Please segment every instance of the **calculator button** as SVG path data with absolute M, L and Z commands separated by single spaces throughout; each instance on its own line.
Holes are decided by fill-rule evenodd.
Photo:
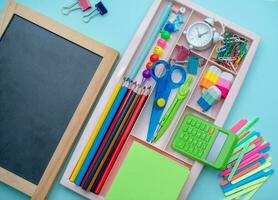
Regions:
M 198 151 L 196 148 L 194 148 L 193 153 L 195 155 L 197 155 Z
M 196 130 L 192 130 L 192 134 L 193 136 L 196 135 L 197 131 Z
M 180 140 L 177 145 L 179 148 L 183 148 L 185 144 L 182 140 Z
M 196 122 L 195 120 L 192 120 L 191 125 L 194 126 L 195 126 Z
M 186 127 L 183 127 L 183 131 L 186 132 L 187 132 L 189 127 L 188 126 L 184 126 Z
M 197 132 L 196 136 L 199 138 L 201 135 L 201 133 L 199 132 Z
M 213 135 L 214 134 L 215 128 L 211 127 L 209 130 L 210 135 Z
M 200 122 L 197 122 L 195 126 L 195 127 L 199 129 L 201 124 Z
M 201 130 L 204 131 L 206 126 L 203 122 L 200 127 Z

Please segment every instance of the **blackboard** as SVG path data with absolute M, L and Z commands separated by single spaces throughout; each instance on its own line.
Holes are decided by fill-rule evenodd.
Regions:
M 0 167 L 1 167 L 37 185 L 41 178 L 73 114 L 102 59 L 102 57 L 31 22 L 17 15 L 14 15 L 0 40 Z

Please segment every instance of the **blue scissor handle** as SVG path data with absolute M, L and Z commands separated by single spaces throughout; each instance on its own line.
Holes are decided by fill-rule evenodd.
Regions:
M 168 84 L 171 83 L 170 86 L 171 88 L 175 88 L 179 87 L 185 82 L 186 78 L 186 73 L 183 67 L 178 65 L 174 65 L 172 66 L 167 62 L 163 60 L 159 60 L 152 64 L 150 71 L 150 73 L 153 79 L 157 82 L 164 82 Z M 177 72 L 178 70 L 182 78 L 178 81 L 180 82 L 174 82 L 172 79 L 172 73 L 177 70 Z M 161 75 L 158 77 L 155 72 L 157 66 L 161 64 L 164 68 Z

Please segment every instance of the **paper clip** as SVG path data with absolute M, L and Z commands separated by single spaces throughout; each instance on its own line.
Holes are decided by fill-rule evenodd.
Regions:
M 90 0 L 78 0 L 78 1 L 68 6 L 63 7 L 61 11 L 62 11 L 62 14 L 67 15 L 68 15 L 73 11 L 81 9 L 83 12 L 89 9 L 90 7 L 91 9 L 91 5 L 89 1 Z
M 107 13 L 108 11 L 102 2 L 101 1 L 96 4 L 95 5 L 96 8 L 91 12 L 88 14 L 83 16 L 82 20 L 84 21 L 82 22 L 88 23 L 92 18 L 98 14 L 103 15 Z M 99 12 L 95 14 L 94 14 L 96 10 L 97 11 Z

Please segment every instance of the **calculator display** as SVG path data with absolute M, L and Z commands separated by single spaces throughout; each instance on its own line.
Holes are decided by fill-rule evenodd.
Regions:
M 216 139 L 215 138 L 214 144 L 213 144 L 207 157 L 206 160 L 212 163 L 214 163 L 216 160 L 224 144 L 227 137 L 227 135 L 225 133 L 219 132 Z

